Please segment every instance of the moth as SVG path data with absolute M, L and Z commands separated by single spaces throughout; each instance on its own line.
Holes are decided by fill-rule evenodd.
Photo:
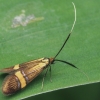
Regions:
M 60 53 L 64 47 L 70 36 L 73 30 L 76 20 L 76 9 L 74 3 L 72 3 L 74 7 L 75 17 L 75 19 L 71 30 L 69 34 L 65 40 L 59 51 L 57 53 L 53 58 L 42 58 L 30 61 L 25 63 L 19 64 L 16 65 L 8 68 L 3 68 L 5 69 L 0 70 L 0 72 L 4 73 L 8 73 L 9 75 L 8 74 L 4 80 L 2 88 L 2 91 L 4 95 L 9 95 L 13 94 L 19 90 L 22 89 L 28 85 L 26 84 L 28 84 L 38 76 L 42 71 L 46 69 L 46 73 L 44 75 L 42 83 L 42 88 L 43 86 L 44 78 L 46 75 L 48 71 L 48 69 L 49 67 L 51 72 L 51 64 L 52 64 L 56 61 L 62 62 L 70 65 L 73 67 L 79 69 L 76 66 L 66 61 L 56 59 L 56 58 Z

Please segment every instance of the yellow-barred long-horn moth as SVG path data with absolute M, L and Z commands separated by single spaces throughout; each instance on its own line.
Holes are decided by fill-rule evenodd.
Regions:
M 73 67 L 79 69 L 76 66 L 66 61 L 56 59 L 56 58 L 62 50 L 63 49 L 71 34 L 73 30 L 76 20 L 76 9 L 74 3 L 72 3 L 74 7 L 75 17 L 75 19 L 71 30 L 69 34 L 61 47 L 57 54 L 52 58 L 42 58 L 35 60 L 30 61 L 25 63 L 20 64 L 7 68 L 3 68 L 5 69 L 0 70 L 0 72 L 7 73 L 9 74 L 4 80 L 3 84 L 2 89 L 3 94 L 8 95 L 10 95 L 23 88 L 26 87 L 27 84 L 29 83 L 36 77 L 45 69 L 47 69 L 45 74 L 44 77 L 45 76 L 48 70 L 49 67 L 51 70 L 51 66 L 49 66 L 55 62 L 55 61 L 59 61 L 70 65 Z M 43 76 L 42 86 L 43 87 L 44 78 Z

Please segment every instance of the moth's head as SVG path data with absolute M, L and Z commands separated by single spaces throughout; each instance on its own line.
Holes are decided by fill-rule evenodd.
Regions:
M 52 64 L 53 64 L 55 60 L 53 59 L 55 58 L 49 58 L 49 62 Z

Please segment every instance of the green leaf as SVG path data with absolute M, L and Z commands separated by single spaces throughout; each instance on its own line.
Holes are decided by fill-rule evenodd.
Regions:
M 65 0 L 61 1 L 55 0 L 27 0 L 29 1 L 25 0 L 24 1 L 20 0 L 10 0 L 9 2 L 6 0 L 0 0 L 0 69 L 32 60 L 44 57 L 54 57 L 62 45 L 63 43 L 70 31 L 74 20 L 74 11 L 73 6 L 70 0 Z M 1 94 L 0 92 L 0 98 L 3 100 L 16 100 L 27 97 L 60 89 L 86 84 L 93 83 L 100 81 L 100 75 L 99 71 L 100 67 L 100 48 L 99 44 L 100 40 L 99 38 L 100 36 L 99 31 L 100 33 L 99 22 L 99 15 L 100 17 L 99 7 L 100 1 L 95 2 L 95 0 L 88 1 L 86 0 L 74 0 L 73 2 L 75 3 L 77 12 L 77 20 L 73 33 L 70 38 L 66 45 L 60 54 L 57 58 L 63 60 L 73 63 L 75 65 L 84 72 L 88 75 L 89 79 L 82 73 L 80 71 L 65 64 L 58 62 L 52 65 L 52 82 L 50 82 L 50 75 L 49 71 L 47 75 L 45 78 L 43 92 L 41 89 L 42 81 L 45 71 L 23 89 L 19 91 L 15 94 L 11 96 L 7 97 Z M 24 10 L 27 16 L 33 14 L 36 18 L 43 17 L 44 19 L 42 20 L 33 22 L 24 26 L 20 25 L 19 27 L 13 28 L 11 27 L 14 17 L 20 15 L 22 10 Z M 0 83 L 1 85 L 6 75 L 0 74 Z

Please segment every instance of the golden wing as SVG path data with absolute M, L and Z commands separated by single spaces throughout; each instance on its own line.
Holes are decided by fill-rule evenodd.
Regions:
M 41 59 L 33 60 L 25 63 L 14 65 L 16 66 L 13 66 L 6 68 L 0 70 L 0 72 L 5 73 L 9 73 L 9 74 L 13 72 L 17 71 L 26 67 L 29 68 L 30 66 L 30 68 L 35 66 L 43 60 L 45 58 L 39 58 Z

